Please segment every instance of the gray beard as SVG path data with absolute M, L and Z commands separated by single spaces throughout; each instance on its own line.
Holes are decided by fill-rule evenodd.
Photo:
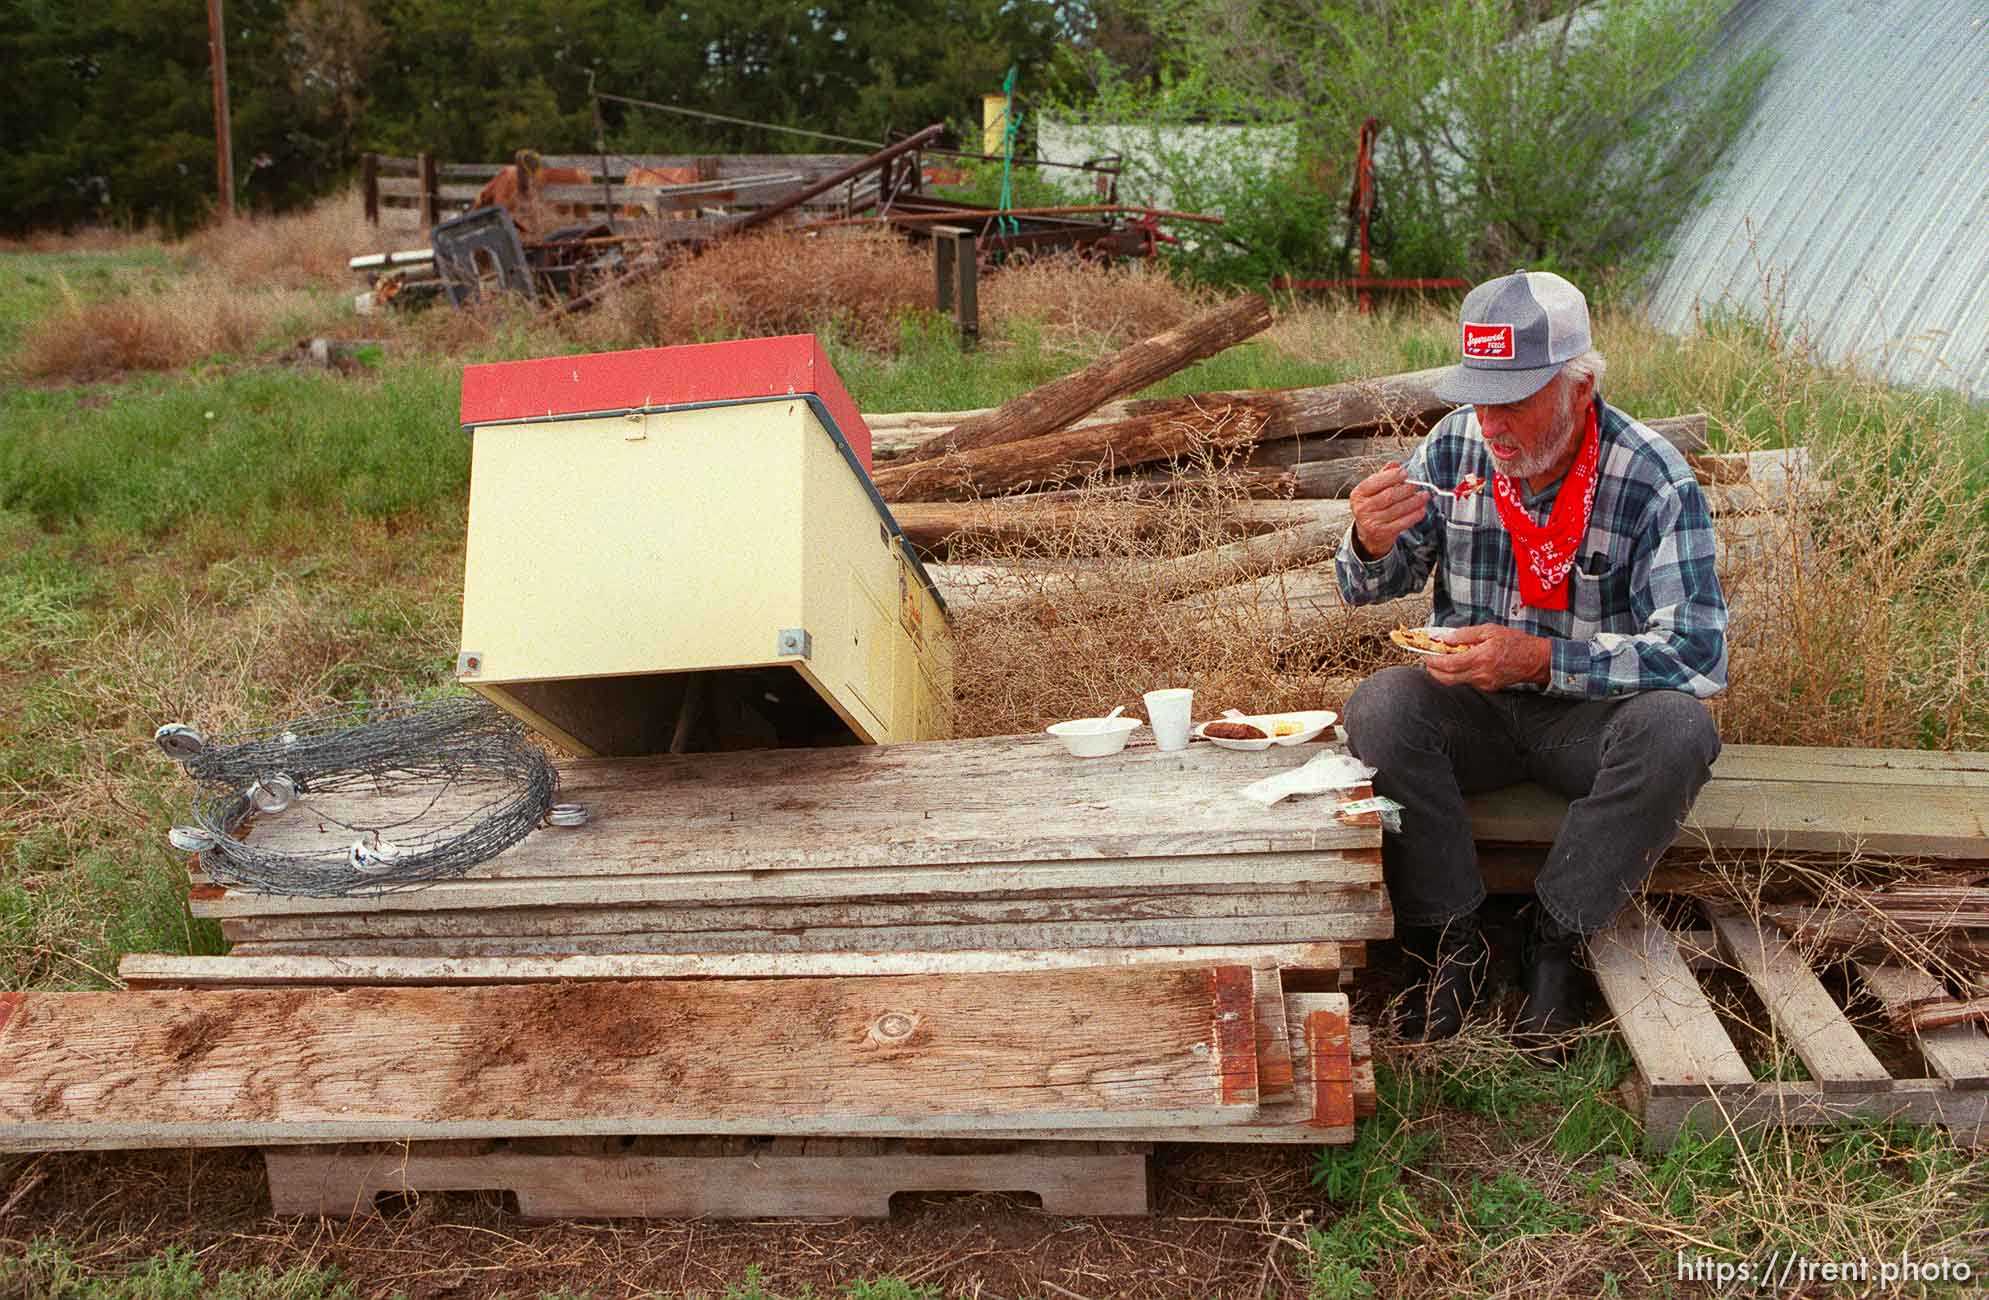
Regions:
M 1567 454 L 1582 429 L 1582 423 L 1576 411 L 1563 402 L 1557 422 L 1556 436 L 1531 456 L 1523 455 L 1508 462 L 1491 452 L 1489 445 L 1487 449 L 1498 471 L 1511 478 L 1529 479 L 1545 472 Z

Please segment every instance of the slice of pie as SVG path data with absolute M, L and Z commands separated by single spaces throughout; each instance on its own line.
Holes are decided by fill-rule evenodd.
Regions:
M 1436 639 L 1426 627 L 1402 628 L 1398 627 L 1390 632 L 1390 640 L 1398 646 L 1433 654 L 1444 655 L 1464 653 L 1470 647 Z

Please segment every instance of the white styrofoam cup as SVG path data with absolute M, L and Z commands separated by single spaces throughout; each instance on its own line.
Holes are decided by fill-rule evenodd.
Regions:
M 1149 724 L 1153 730 L 1158 748 L 1164 751 L 1183 749 L 1189 744 L 1193 690 L 1186 688 L 1172 688 L 1146 692 L 1143 697 Z

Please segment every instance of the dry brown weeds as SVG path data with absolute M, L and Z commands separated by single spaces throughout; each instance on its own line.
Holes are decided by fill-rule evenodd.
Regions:
M 126 371 L 176 369 L 219 354 L 235 354 L 254 349 L 278 321 L 309 317 L 319 305 L 305 294 L 288 290 L 245 293 L 225 282 L 202 277 L 181 281 L 169 289 L 138 289 L 123 296 L 84 302 L 63 284 L 64 304 L 30 331 L 10 367 L 18 377 L 88 382 L 109 378 Z
M 125 277 L 113 296 L 86 300 L 58 279 L 64 302 L 29 331 L 8 368 L 18 378 L 91 383 L 126 371 L 176 369 L 220 354 L 243 354 L 273 340 L 278 329 L 307 329 L 315 334 L 351 334 L 356 319 L 338 300 L 359 284 L 345 263 L 381 238 L 360 216 L 356 196 L 330 198 L 298 214 L 239 218 L 202 229 L 173 249 L 185 272 L 168 280 L 149 276 Z M 49 251 L 112 251 L 152 243 L 149 236 L 70 236 Z
M 1733 614 L 1728 690 L 1713 701 L 1722 736 L 1731 742 L 1978 750 L 1989 742 L 1989 543 L 1982 487 L 1972 482 L 1960 445 L 1927 439 L 1924 430 L 1898 421 L 1883 424 L 1878 435 L 1840 444 L 1820 457 L 1819 481 L 1798 489 L 1796 505 L 1780 516 L 1743 516 L 1715 521 L 1731 548 L 1721 579 Z
M 306 210 L 278 215 L 257 215 L 212 223 L 189 236 L 176 250 L 190 262 L 195 272 L 219 275 L 238 286 L 297 288 L 314 286 L 346 290 L 358 284 L 347 264 L 351 257 L 389 246 L 391 239 L 365 221 L 356 189 L 324 198 Z
M 720 241 L 696 257 L 680 255 L 666 270 L 612 291 L 594 311 L 573 319 L 572 333 L 583 342 L 616 346 L 677 344 L 740 336 L 778 335 L 834 328 L 847 340 L 884 352 L 895 348 L 903 318 L 932 304 L 931 266 L 894 235 L 878 231 L 827 232 L 815 235 L 771 231 Z
M 658 345 L 833 329 L 846 340 L 883 353 L 896 350 L 906 320 L 933 307 L 931 252 L 888 231 L 860 229 L 805 233 L 774 231 L 717 242 L 696 257 L 679 257 L 667 270 L 612 291 L 595 311 L 574 318 L 570 331 L 583 342 L 611 346 Z M 1055 257 L 1020 261 L 982 274 L 979 299 L 986 329 L 1024 320 L 1041 325 L 1051 346 L 1094 352 L 1100 335 L 1110 342 L 1127 342 L 1179 323 L 1192 315 L 1200 298 L 1151 267 L 1106 267 L 1077 258 Z
M 992 323 L 1031 321 L 1041 326 L 1045 343 L 1053 350 L 1089 357 L 1102 346 L 1122 346 L 1179 325 L 1210 305 L 1215 297 L 1210 291 L 1185 287 L 1156 266 L 1139 262 L 1105 265 L 1070 255 L 1027 258 L 986 275 L 979 289 L 983 311 Z
M 1385 661 L 1377 623 L 1350 611 L 1295 633 L 1289 611 L 1274 589 L 1207 609 L 1182 603 L 1200 593 L 1230 588 L 1320 560 L 1319 543 L 1271 543 L 1266 553 L 1211 563 L 1210 554 L 1241 536 L 1235 509 L 1244 498 L 1242 480 L 1228 466 L 1237 449 L 1205 445 L 1164 484 L 1132 485 L 1095 479 L 1045 508 L 1053 523 L 1025 536 L 966 543 L 954 557 L 969 572 L 986 565 L 1005 572 L 1001 588 L 959 610 L 955 675 L 957 729 L 964 735 L 1013 735 L 1065 718 L 1098 715 L 1121 703 L 1139 713 L 1142 692 L 1165 687 L 1193 687 L 1196 716 L 1213 716 L 1232 706 L 1245 712 L 1340 706 L 1356 675 Z M 983 507 L 1011 523 L 1027 523 L 1030 507 L 1011 502 Z M 1125 505 L 1147 507 L 1136 519 Z
M 157 246 L 163 237 L 153 228 L 131 229 L 113 226 L 88 226 L 69 231 L 44 231 L 0 238 L 0 254 L 62 254 L 113 253 Z

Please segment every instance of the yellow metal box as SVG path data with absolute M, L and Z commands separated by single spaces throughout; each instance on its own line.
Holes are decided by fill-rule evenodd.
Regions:
M 951 735 L 951 636 L 943 603 L 868 477 L 869 433 L 812 335 L 469 367 L 464 374 L 463 422 L 474 438 L 459 678 L 535 728 L 583 754 L 612 754 L 933 739 Z

